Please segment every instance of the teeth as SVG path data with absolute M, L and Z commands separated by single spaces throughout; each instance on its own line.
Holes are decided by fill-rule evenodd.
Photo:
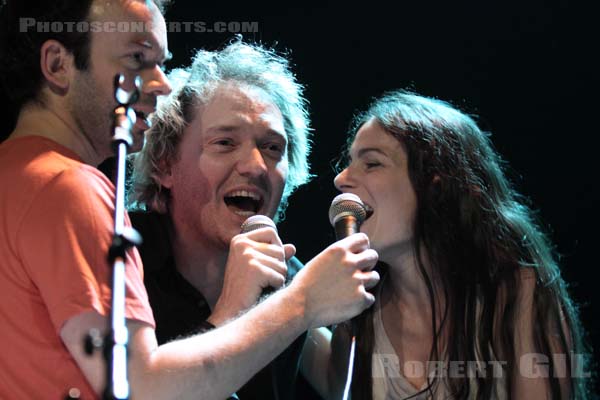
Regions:
M 251 192 L 244 190 L 238 190 L 227 194 L 227 197 L 247 197 L 257 201 L 260 201 L 260 197 L 257 193 Z
M 257 213 L 250 211 L 235 211 L 234 213 L 241 216 L 248 217 L 255 215 Z

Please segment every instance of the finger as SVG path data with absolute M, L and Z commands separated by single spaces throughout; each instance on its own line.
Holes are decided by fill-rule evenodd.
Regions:
M 273 271 L 281 275 L 285 278 L 287 275 L 287 265 L 283 262 L 283 258 L 277 258 L 271 257 L 261 253 L 257 252 L 252 258 L 249 264 L 261 271 L 265 268 L 271 269 Z
M 292 244 L 284 244 L 285 261 L 287 261 L 295 255 L 296 251 L 296 249 L 294 245 Z
M 282 246 L 271 244 L 250 241 L 250 248 L 247 250 L 250 251 L 253 256 L 258 253 L 260 253 L 264 255 L 275 259 L 279 261 L 284 261 L 285 257 L 285 248 Z
M 363 284 L 363 285 L 367 290 L 373 288 L 380 280 L 380 276 L 378 272 L 376 271 L 371 271 L 369 272 L 361 272 L 359 276 Z
M 264 288 L 272 287 L 276 289 L 281 288 L 285 283 L 285 275 L 283 275 L 266 266 L 262 266 L 261 270 L 261 274 L 263 278 L 263 283 L 261 286 Z
M 358 233 L 351 235 L 339 242 L 344 246 L 348 246 L 347 247 L 350 251 L 354 253 L 359 253 L 369 248 L 370 245 L 369 240 L 367 235 L 363 233 Z
M 371 293 L 367 291 L 364 287 L 360 289 L 360 290 L 364 300 L 364 309 L 368 308 L 374 304 L 376 299 L 375 300 L 375 296 Z
M 283 245 L 275 229 L 271 227 L 266 227 L 259 229 L 243 234 L 250 239 L 257 242 L 274 244 L 281 246 Z
M 378 253 L 372 249 L 368 249 L 356 255 L 357 268 L 363 271 L 367 271 L 372 269 L 376 264 L 378 260 Z

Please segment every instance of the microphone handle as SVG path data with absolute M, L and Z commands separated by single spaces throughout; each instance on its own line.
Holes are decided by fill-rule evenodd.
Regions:
M 336 240 L 340 240 L 345 238 L 355 233 L 359 232 L 359 224 L 357 218 L 351 215 L 347 215 L 335 222 L 335 227 L 334 225 Z
M 360 231 L 360 225 L 356 217 L 352 215 L 345 215 L 345 216 L 336 221 L 334 225 L 336 240 L 340 240 Z M 357 330 L 356 323 L 353 319 L 351 322 L 352 332 L 350 351 L 348 362 L 348 367 L 342 400 L 348 400 L 350 396 L 355 357 L 356 339 Z

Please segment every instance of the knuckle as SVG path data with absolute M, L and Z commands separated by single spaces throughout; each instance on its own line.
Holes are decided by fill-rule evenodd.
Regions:
M 233 237 L 230 242 L 230 246 L 233 247 L 238 247 L 241 241 L 241 235 L 239 234 L 234 236 Z
M 268 239 L 270 239 L 276 242 L 280 240 L 276 231 L 273 227 L 265 227 L 261 229 L 262 232 L 270 238 Z
M 255 253 L 253 248 L 249 246 L 242 246 L 240 250 L 242 251 L 242 255 L 251 259 L 252 260 L 254 260 L 254 253 Z
M 278 259 L 283 260 L 285 257 L 285 251 L 283 247 L 279 246 L 275 246 L 275 252 L 277 255 Z
M 282 287 L 285 283 L 285 277 L 281 275 L 278 275 L 278 287 Z
M 341 254 L 345 253 L 345 249 L 344 248 L 340 242 L 337 242 L 329 246 L 328 251 L 334 254 Z
M 286 263 L 282 261 L 280 261 L 279 260 L 278 265 L 281 271 L 285 274 L 287 274 L 288 268 Z
M 378 252 L 372 249 L 369 249 L 368 252 L 369 255 L 372 260 L 377 261 L 379 257 Z
M 341 261 L 341 265 L 346 268 L 354 268 L 355 266 L 355 259 L 349 255 L 347 254 L 345 254 Z
M 355 234 L 355 239 L 358 244 L 366 244 L 368 247 L 369 243 L 369 239 L 368 236 L 364 233 L 363 232 L 359 232 Z
M 250 258 L 248 261 L 248 265 L 251 269 L 252 268 L 260 269 L 261 265 L 259 261 L 255 258 Z
M 249 239 L 244 235 L 239 234 L 233 237 L 231 241 L 231 246 L 239 250 L 243 250 L 251 247 L 251 243 Z

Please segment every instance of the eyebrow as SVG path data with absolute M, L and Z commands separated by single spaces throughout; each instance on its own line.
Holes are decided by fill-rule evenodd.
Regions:
M 241 126 L 228 124 L 222 125 L 216 125 L 209 128 L 206 131 L 207 134 L 213 134 L 227 132 L 235 132 L 239 131 L 243 129 Z M 282 138 L 287 144 L 287 135 L 283 133 L 273 129 L 268 128 L 266 132 L 268 136 L 274 136 Z
M 378 148 L 374 147 L 370 147 L 366 148 L 362 148 L 358 151 L 357 156 L 358 157 L 364 156 L 366 153 L 373 152 L 380 154 L 387 157 L 387 154 L 382 150 Z
M 135 43 L 143 47 L 151 50 L 154 49 L 154 46 L 151 41 L 150 41 L 146 39 Z M 173 58 L 173 54 L 167 49 L 165 49 L 161 62 L 161 64 L 162 64 L 169 61 Z

